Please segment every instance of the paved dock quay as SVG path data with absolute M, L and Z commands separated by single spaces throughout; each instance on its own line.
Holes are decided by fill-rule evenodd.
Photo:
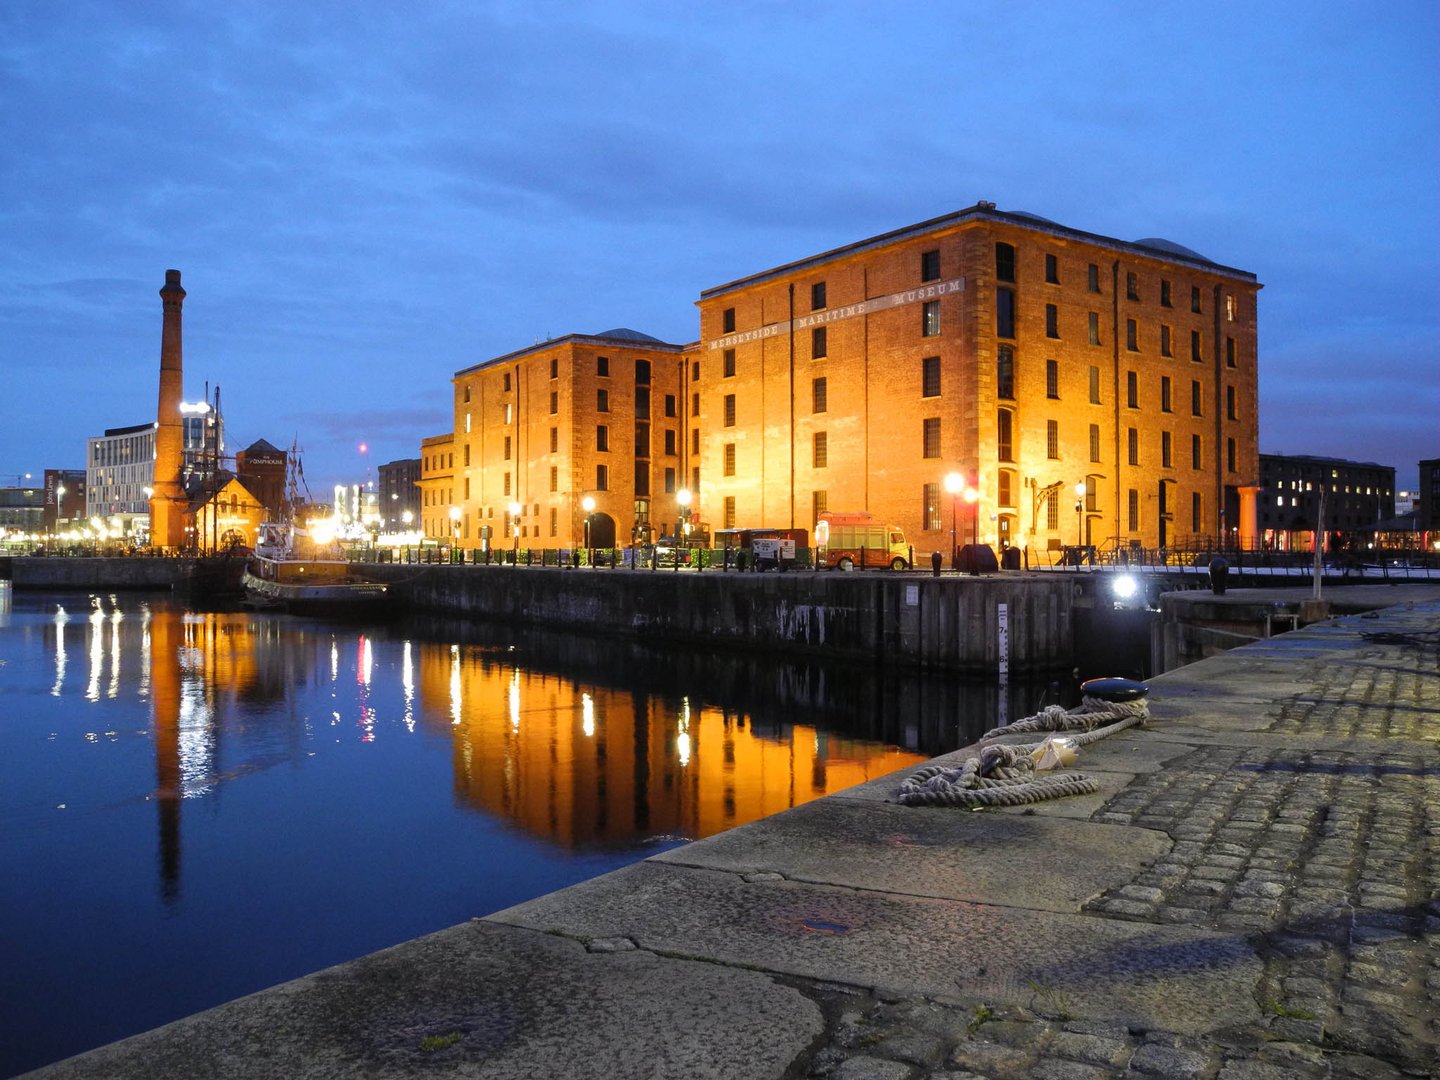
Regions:
M 1151 681 L 1150 722 L 1085 748 L 1074 768 L 1099 779 L 1099 792 L 999 811 L 904 807 L 892 801 L 903 773 L 877 780 L 523 904 L 225 1005 L 30 1074 L 47 1080 L 374 1077 L 929 1080 L 973 1078 L 1384 1078 L 1440 1072 L 1440 601 L 1428 599 L 1329 620 L 1209 658 Z

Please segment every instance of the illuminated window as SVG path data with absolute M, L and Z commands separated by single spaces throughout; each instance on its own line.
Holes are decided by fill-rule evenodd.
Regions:
M 922 425 L 922 457 L 929 459 L 939 458 L 941 454 L 941 441 L 940 418 L 923 418 Z
M 931 482 L 922 485 L 922 512 L 923 522 L 922 529 L 928 531 L 941 530 L 942 522 L 939 504 L 940 487 L 938 483 Z
M 927 357 L 922 360 L 922 397 L 938 397 L 941 393 L 941 382 L 940 357 Z
M 937 336 L 941 333 L 940 310 L 940 300 L 925 302 L 922 306 L 922 336 Z M 1013 328 L 1012 333 L 1004 336 L 1013 336 Z
M 724 418 L 723 422 L 725 427 L 734 427 L 736 422 L 736 395 L 730 394 L 724 397 Z
M 812 335 L 811 347 L 812 359 L 824 358 L 827 354 L 827 328 L 822 326 L 812 328 Z
M 736 373 L 736 353 L 734 349 L 725 349 L 722 355 L 722 377 L 727 378 L 734 377 Z
M 1058 326 L 1058 306 L 1054 304 L 1046 304 L 1046 335 L 1050 338 L 1060 338 Z
M 1059 460 L 1059 443 L 1058 420 L 1047 420 L 1046 438 L 1047 442 L 1047 458 L 1053 460 Z
M 1090 311 L 1087 315 L 1087 327 L 1089 344 L 1093 346 L 1097 346 L 1102 344 L 1100 333 L 1099 313 Z
M 828 437 L 826 432 L 816 432 L 813 436 L 813 468 L 826 468 L 828 464 Z
M 1058 269 L 1058 259 L 1056 255 L 1052 254 L 1045 254 L 1045 281 L 1048 283 L 1059 284 Z
M 1058 378 L 1058 362 L 1053 359 L 1046 359 L 1046 393 L 1048 399 L 1059 399 Z
M 827 411 L 828 398 L 827 387 L 827 381 L 825 377 L 818 377 L 813 380 L 812 387 L 812 412 L 817 413 L 823 413 Z
M 736 463 L 736 444 L 732 443 L 725 443 L 723 453 L 723 462 L 722 475 L 727 476 L 734 476 Z
M 940 253 L 937 249 L 921 253 L 921 280 L 926 282 L 940 279 L 941 274 L 940 263 Z
M 1014 390 L 1014 353 L 1011 347 L 1002 345 L 997 348 L 996 375 L 997 397 L 1003 400 L 1013 400 L 1015 395 Z
M 1226 320 L 1232 323 L 1236 318 L 1236 297 L 1232 294 L 1227 294 L 1225 298 Z
M 827 305 L 826 292 L 826 283 L 822 281 L 812 284 L 811 289 L 811 311 L 824 309 Z

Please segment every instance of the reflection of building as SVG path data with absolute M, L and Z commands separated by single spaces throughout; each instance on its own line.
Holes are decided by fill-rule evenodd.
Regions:
M 382 531 L 391 532 L 418 530 L 421 519 L 421 500 L 420 496 L 421 458 L 410 458 L 392 461 L 377 468 L 379 488 L 379 511 L 382 517 Z
M 584 543 L 584 498 L 594 499 L 591 546 L 602 547 L 645 541 L 680 516 L 676 495 L 681 488 L 698 486 L 698 471 L 690 470 L 693 411 L 686 404 L 694 380 L 685 349 L 624 328 L 593 335 L 571 335 L 526 348 L 457 372 L 454 378 L 454 448 L 453 502 L 459 509 L 460 546 L 480 547 L 487 526 L 496 545 L 570 549 Z
M 456 793 L 466 803 L 513 820 L 529 831 L 567 846 L 628 843 L 651 836 L 702 837 L 923 761 L 923 757 L 861 740 L 819 735 L 814 728 L 798 724 L 779 732 L 756 733 L 745 716 L 622 690 L 581 686 L 555 676 L 521 670 L 482 653 L 449 646 L 422 645 L 417 680 L 424 718 L 452 729 Z
M 1262 490 L 1259 523 L 1265 541 L 1278 550 L 1311 550 L 1322 488 L 1324 492 L 1324 532 L 1343 547 L 1352 535 L 1372 531 L 1378 523 L 1395 517 L 1395 471 L 1393 467 L 1318 456 L 1260 454 L 1259 461 Z

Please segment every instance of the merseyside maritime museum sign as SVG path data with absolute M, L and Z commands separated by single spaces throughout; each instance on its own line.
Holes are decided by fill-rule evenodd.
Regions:
M 947 295 L 963 292 L 965 279 L 961 277 L 828 310 L 813 313 L 800 318 L 770 324 L 755 330 L 735 333 L 712 340 L 707 347 L 712 350 L 727 348 L 821 325 L 914 303 L 934 300 Z

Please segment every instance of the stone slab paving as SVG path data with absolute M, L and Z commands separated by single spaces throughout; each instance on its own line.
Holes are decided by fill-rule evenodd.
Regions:
M 736 1078 L 740 1080 L 1008 1080 L 1012 1078 L 1396 1078 L 1440 1075 L 1440 601 L 1332 620 L 1200 662 L 1152 681 L 1152 725 L 1088 747 L 1077 766 L 1101 781 L 1099 794 L 1001 811 L 906 809 L 890 802 L 902 776 L 888 777 L 463 926 L 300 980 L 41 1071 L 41 1077 L 477 1077 Z

